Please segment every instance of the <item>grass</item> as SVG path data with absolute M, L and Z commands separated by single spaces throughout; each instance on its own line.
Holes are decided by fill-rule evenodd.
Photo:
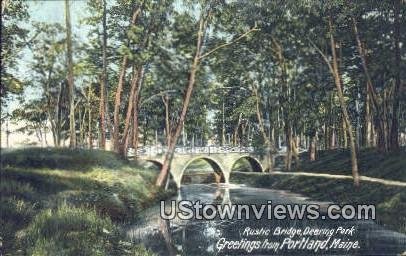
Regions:
M 273 175 L 257 173 L 233 173 L 231 176 L 231 182 L 236 183 L 244 183 L 253 186 L 287 190 L 302 194 L 317 200 L 336 202 L 342 204 L 346 203 L 353 204 L 361 203 L 366 204 L 375 204 L 377 211 L 377 220 L 378 222 L 402 233 L 406 233 L 406 190 L 404 187 L 389 186 L 381 184 L 369 182 L 362 182 L 359 188 L 354 187 L 351 180 L 340 180 L 321 177 L 315 177 L 284 175 Z M 406 181 L 406 154 L 403 152 L 397 154 L 383 155 L 373 150 L 360 151 L 359 158 L 359 163 L 361 175 L 401 181 Z M 349 155 L 349 151 L 338 150 L 333 151 L 325 151 L 319 152 L 319 159 L 314 162 L 303 161 L 297 170 L 312 172 L 336 174 L 351 174 Z
M 167 195 L 164 191 L 156 188 L 153 184 L 157 171 L 148 170 L 121 159 L 111 152 L 82 150 L 29 148 L 1 153 L 0 208 L 0 255 L 150 255 L 151 253 L 141 246 L 130 243 L 120 229 L 121 226 L 136 219 L 139 212 Z
M 358 154 L 358 164 L 360 175 L 393 180 L 404 181 L 406 182 L 406 152 L 405 148 L 401 148 L 401 151 L 397 153 L 387 153 L 385 154 L 380 152 L 375 149 L 363 149 Z M 338 149 L 334 150 L 326 150 L 318 152 L 317 160 L 313 162 L 309 162 L 307 153 L 303 153 L 301 156 L 301 163 L 297 170 L 304 171 L 323 173 L 338 174 L 351 175 L 351 169 L 350 152 L 346 149 Z

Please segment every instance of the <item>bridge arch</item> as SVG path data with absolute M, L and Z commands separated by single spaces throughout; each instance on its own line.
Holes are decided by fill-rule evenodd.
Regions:
M 256 158 L 249 155 L 244 155 L 246 156 L 242 156 L 235 160 L 232 165 L 231 168 L 234 168 L 235 164 L 239 161 L 243 159 L 247 161 L 251 167 L 252 171 L 255 172 L 264 172 L 264 169 L 260 161 Z
M 165 187 L 166 189 L 170 187 L 176 188 L 177 186 L 176 181 L 175 183 L 174 177 L 171 171 L 169 169 L 168 175 L 169 175 L 166 180 L 166 184 Z M 152 164 L 156 167 L 158 168 L 158 172 L 160 172 L 162 168 L 163 164 L 161 161 L 153 159 L 146 159 L 145 161 Z
M 219 182 L 225 182 L 226 175 L 225 170 L 220 163 L 216 160 L 210 157 L 204 156 L 199 156 L 191 159 L 184 164 L 180 173 L 179 181 L 181 182 L 186 170 L 189 166 L 192 163 L 198 160 L 203 160 L 209 164 L 214 172 L 216 176 L 216 181 Z
M 151 163 L 155 166 L 160 169 L 162 169 L 163 163 L 157 160 L 152 159 L 149 159 L 145 160 L 146 162 Z

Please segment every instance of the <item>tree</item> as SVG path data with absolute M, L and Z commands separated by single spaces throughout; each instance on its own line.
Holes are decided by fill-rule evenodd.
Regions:
M 0 104 L 3 111 L 2 112 L 0 123 L 1 128 L 8 115 L 4 110 L 12 95 L 18 95 L 22 93 L 24 89 L 25 81 L 19 77 L 15 69 L 18 65 L 18 60 L 21 55 L 22 49 L 30 43 L 30 40 L 27 41 L 27 36 L 29 31 L 21 26 L 21 21 L 27 21 L 29 17 L 27 3 L 20 0 L 14 1 L 1 1 L 1 41 L 0 76 L 1 80 L 0 85 Z M 0 143 L 1 141 L 1 135 L 0 137 Z
M 65 131 L 65 123 L 69 116 L 66 114 L 69 109 L 69 97 L 67 87 L 64 54 L 66 54 L 65 39 L 62 33 L 63 27 L 59 24 L 38 23 L 33 25 L 38 36 L 32 41 L 31 48 L 33 56 L 31 65 L 32 75 L 32 79 L 30 87 L 34 89 L 42 91 L 41 100 L 44 103 L 43 110 L 47 117 L 53 137 L 54 146 L 59 147 Z M 27 105 L 33 104 L 26 101 Z
M 394 94 L 394 99 L 392 108 L 393 108 L 390 140 L 391 145 L 390 149 L 393 151 L 399 151 L 399 114 L 401 87 L 401 76 L 400 72 L 401 66 L 400 37 L 400 21 L 401 17 L 400 16 L 401 0 L 394 0 L 394 37 L 395 59 L 394 63 L 395 75 L 395 86 L 393 94 Z
M 67 76 L 69 95 L 69 112 L 70 110 L 69 118 L 70 124 L 69 122 L 70 132 L 70 142 L 69 146 L 72 148 L 76 148 L 76 138 L 75 115 L 75 111 L 74 90 L 75 86 L 74 85 L 73 69 L 72 46 L 72 42 L 70 14 L 69 0 L 65 0 L 65 7 L 66 29 L 66 36 L 67 34 L 66 43 L 66 49 L 67 47 L 66 55 L 68 72 Z
M 121 95 L 123 90 L 123 86 L 127 68 L 128 62 L 128 54 L 124 54 L 122 58 L 118 83 L 115 95 L 114 109 L 114 113 L 113 126 L 114 124 L 113 133 L 113 139 L 114 149 L 116 152 L 120 152 L 120 145 L 121 147 L 119 134 L 120 118 L 120 113 Z M 132 27 L 134 28 L 137 20 L 143 8 L 144 2 L 142 2 L 134 9 L 130 23 L 130 28 Z
M 192 94 L 195 84 L 196 76 L 201 60 L 220 49 L 228 46 L 244 38 L 249 34 L 257 30 L 256 28 L 252 28 L 243 34 L 237 37 L 233 40 L 215 47 L 207 52 L 202 53 L 203 44 L 205 39 L 204 37 L 207 32 L 208 26 L 212 18 L 213 12 L 218 7 L 211 4 L 202 4 L 198 21 L 197 38 L 194 52 L 194 56 L 189 70 L 188 81 L 185 90 L 184 98 L 180 114 L 179 119 L 172 132 L 171 135 L 170 143 L 167 150 L 161 171 L 156 181 L 156 186 L 162 186 L 164 183 L 167 177 L 177 141 L 181 133 L 185 120 Z

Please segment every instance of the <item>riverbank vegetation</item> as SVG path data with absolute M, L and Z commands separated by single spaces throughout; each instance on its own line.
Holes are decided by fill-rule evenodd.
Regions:
M 358 154 L 360 175 L 391 180 L 406 182 L 406 148 L 403 147 L 399 152 L 388 153 L 384 153 L 372 148 L 361 149 Z M 321 173 L 331 174 L 350 175 L 351 171 L 351 164 L 348 157 L 350 152 L 346 149 L 337 149 L 333 150 L 322 150 L 318 152 L 317 160 L 313 161 L 309 160 L 308 153 L 304 153 L 300 155 L 301 159 L 300 165 L 295 168 L 295 171 L 299 171 Z
M 342 204 L 375 204 L 377 211 L 377 222 L 400 232 L 406 233 L 406 217 L 402 213 L 406 212 L 406 187 L 385 185 L 377 183 L 365 181 L 358 187 L 353 186 L 351 180 L 345 179 L 339 179 L 324 177 L 316 177 L 260 173 L 234 172 L 231 176 L 231 182 L 233 183 L 250 185 L 256 187 L 264 187 L 268 188 L 286 190 L 301 194 L 315 200 L 331 202 Z M 406 153 L 402 152 L 397 154 L 383 155 L 376 151 L 366 150 L 359 153 L 360 174 L 371 177 L 406 181 L 406 174 L 405 170 L 406 162 Z M 320 151 L 319 160 L 310 162 L 304 161 L 302 165 L 295 171 L 301 171 L 319 173 L 350 175 L 351 171 L 351 165 L 348 157 L 349 153 L 341 150 L 330 150 L 328 151 Z M 303 153 L 302 157 L 305 158 L 307 153 Z
M 2 255 L 145 255 L 150 253 L 141 246 L 136 245 L 127 240 L 120 227 L 127 222 L 136 220 L 139 212 L 167 195 L 153 184 L 157 171 L 146 169 L 121 159 L 115 153 L 95 150 L 67 149 L 30 148 L 6 152 L 1 155 L 0 206 L 0 230 L 1 244 L 0 251 Z

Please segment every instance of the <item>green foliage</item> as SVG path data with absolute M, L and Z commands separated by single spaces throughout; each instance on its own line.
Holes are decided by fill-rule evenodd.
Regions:
M 22 94 L 25 83 L 16 73 L 18 62 L 18 60 L 21 56 L 22 49 L 27 45 L 26 39 L 29 31 L 21 26 L 21 21 L 27 21 L 29 15 L 26 1 L 17 0 L 15 1 L 9 1 L 3 12 L 3 5 L 2 3 L 1 26 L 1 54 L 2 58 L 1 79 L 0 93 L 2 106 L 8 102 L 6 101 L 11 94 Z
M 32 255 L 47 255 L 51 254 L 68 255 L 78 254 L 93 255 L 151 255 L 148 251 L 143 248 L 128 241 L 121 231 L 121 225 L 126 222 L 135 220 L 137 214 L 157 200 L 168 195 L 153 185 L 157 171 L 144 169 L 121 159 L 113 153 L 102 151 L 58 149 L 39 149 L 31 148 L 2 153 L 2 166 L 0 186 L 0 224 L 3 228 L 0 233 L 3 241 L 3 248 L 7 254 L 18 251 Z
M 95 211 L 85 209 L 70 207 L 66 205 L 61 205 L 54 211 L 50 210 L 46 210 L 38 214 L 33 220 L 26 230 L 27 244 L 32 245 L 27 248 L 28 253 L 34 255 L 44 255 L 56 253 L 60 255 L 71 255 L 75 254 L 96 255 L 105 255 L 109 250 L 111 246 L 108 235 L 111 233 L 116 232 L 112 223 L 109 219 L 99 217 Z

